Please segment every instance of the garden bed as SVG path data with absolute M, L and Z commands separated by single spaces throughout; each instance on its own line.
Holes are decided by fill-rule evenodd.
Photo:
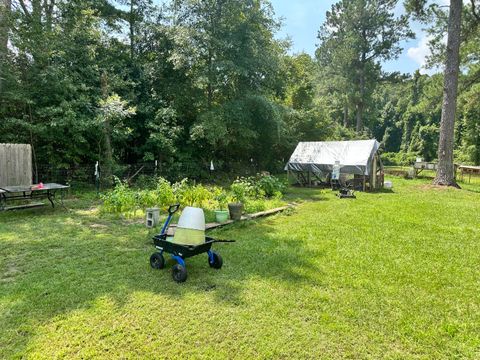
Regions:
M 215 222 L 215 210 L 226 210 L 229 202 L 240 202 L 244 204 L 245 213 L 253 214 L 285 206 L 286 202 L 282 198 L 287 185 L 282 180 L 270 175 L 259 175 L 248 178 L 239 178 L 226 188 L 195 183 L 186 179 L 172 184 L 163 178 L 157 178 L 149 188 L 136 188 L 118 180 L 114 189 L 102 195 L 103 203 L 100 207 L 100 214 L 105 215 L 112 215 L 127 218 L 131 220 L 143 218 L 145 209 L 155 207 L 161 208 L 163 215 L 171 204 L 179 203 L 182 207 L 189 206 L 198 207 L 204 210 L 207 222 Z

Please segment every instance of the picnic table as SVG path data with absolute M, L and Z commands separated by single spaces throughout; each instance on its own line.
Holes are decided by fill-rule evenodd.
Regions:
M 69 186 L 55 183 L 47 183 L 40 187 L 39 185 L 23 186 L 4 186 L 0 187 L 0 210 L 7 210 L 11 209 L 32 207 L 45 205 L 43 203 L 39 204 L 22 205 L 13 207 L 7 207 L 7 202 L 18 200 L 32 200 L 44 198 L 47 198 L 51 204 L 52 208 L 55 208 L 55 203 L 58 203 L 56 195 L 59 191 L 60 195 L 60 203 L 64 208 L 63 200 L 64 190 L 69 188 Z
M 478 176 L 480 175 L 480 166 L 475 166 L 461 165 L 457 167 L 460 170 L 461 174 L 461 180 L 464 181 L 464 175 L 467 174 L 468 174 L 469 178 L 469 184 L 471 181 L 471 175 Z
M 423 162 L 415 162 L 413 168 L 413 175 L 415 178 L 424 170 L 431 170 L 436 171 L 438 166 L 438 164 L 436 163 L 427 162 L 421 161 Z

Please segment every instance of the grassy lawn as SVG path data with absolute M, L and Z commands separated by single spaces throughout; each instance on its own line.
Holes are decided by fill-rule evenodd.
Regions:
M 95 200 L 86 198 L 68 202 L 71 211 L 44 209 L 0 214 L 0 358 L 164 358 L 247 359 L 251 358 L 372 359 L 480 359 L 480 185 L 470 185 L 461 190 L 431 188 L 425 180 L 405 180 L 394 178 L 394 192 L 357 193 L 357 200 L 339 200 L 329 191 L 292 189 L 288 198 L 304 200 L 293 212 L 254 222 L 243 223 L 214 232 L 217 237 L 238 240 L 233 244 L 218 244 L 214 247 L 224 257 L 224 267 L 218 271 L 209 268 L 205 255 L 187 259 L 188 281 L 180 285 L 172 282 L 169 263 L 166 270 L 152 270 L 147 261 L 153 249 L 150 238 L 152 234 L 143 225 L 99 217 L 89 208 Z

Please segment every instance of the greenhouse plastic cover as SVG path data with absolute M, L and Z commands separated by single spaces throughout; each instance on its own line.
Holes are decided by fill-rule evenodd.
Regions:
M 341 173 L 368 175 L 372 164 L 373 158 L 380 145 L 376 139 L 371 140 L 345 141 L 311 142 L 300 142 L 297 146 L 289 161 L 285 167 L 285 170 L 302 171 L 311 171 L 316 173 L 331 172 L 336 160 L 341 164 Z

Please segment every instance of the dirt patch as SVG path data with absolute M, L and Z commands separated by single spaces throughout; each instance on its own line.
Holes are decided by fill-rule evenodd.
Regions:
M 16 276 L 20 274 L 21 270 L 13 263 L 9 263 L 4 271 L 1 275 L 0 280 L 0 282 L 10 282 L 15 280 Z
M 452 189 L 458 189 L 455 187 L 449 186 L 445 186 L 430 184 L 425 184 L 417 186 L 417 189 L 425 191 L 431 191 L 429 190 L 440 191 L 444 191 Z
M 89 225 L 90 228 L 97 229 L 104 229 L 108 228 L 108 226 L 104 224 L 98 224 L 97 223 Z
M 139 219 L 125 219 L 121 221 L 126 225 L 144 224 L 145 223 L 145 219 L 141 218 Z

